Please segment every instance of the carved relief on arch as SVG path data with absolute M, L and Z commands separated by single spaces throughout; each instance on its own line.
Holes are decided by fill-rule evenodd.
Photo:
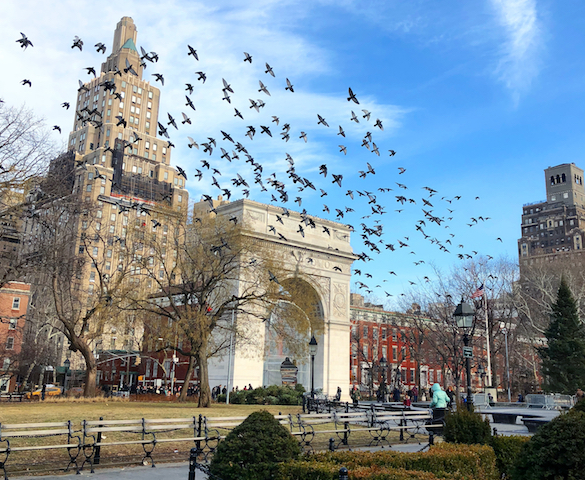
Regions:
M 333 305 L 334 311 L 336 316 L 345 318 L 348 317 L 347 300 L 347 285 L 340 283 L 333 283 Z
M 265 216 L 265 214 L 261 212 L 257 212 L 249 210 L 246 210 L 246 217 L 254 221 L 259 222 L 264 222 Z

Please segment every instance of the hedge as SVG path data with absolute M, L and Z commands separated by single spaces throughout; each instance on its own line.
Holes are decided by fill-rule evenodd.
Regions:
M 497 468 L 494 450 L 490 447 L 478 445 L 460 445 L 443 443 L 433 446 L 429 452 L 407 453 L 391 451 L 369 452 L 331 452 L 315 454 L 304 460 L 288 462 L 281 466 L 279 479 L 298 479 L 317 480 L 334 479 L 342 466 L 350 470 L 350 478 L 371 479 L 392 479 L 413 478 L 430 479 L 437 478 L 471 480 L 497 480 L 500 476 Z
M 303 385 L 298 385 L 294 388 L 287 386 L 272 385 L 265 388 L 261 387 L 250 390 L 240 390 L 230 393 L 230 404 L 247 404 L 270 405 L 301 405 L 303 394 L 305 391 Z M 218 403 L 225 403 L 226 396 L 222 394 L 218 396 Z

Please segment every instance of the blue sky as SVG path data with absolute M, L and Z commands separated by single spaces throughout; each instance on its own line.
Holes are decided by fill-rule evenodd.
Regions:
M 241 140 L 264 169 L 263 178 L 274 172 L 279 180 L 286 181 L 290 197 L 287 207 L 335 221 L 335 208 L 354 208 L 341 221 L 355 226 L 352 243 L 355 252 L 369 251 L 362 243 L 360 222 L 372 227 L 377 219 L 384 226 L 383 243 L 406 242 L 409 247 L 372 255 L 374 261 L 354 266 L 373 275 L 373 279 L 354 278 L 370 285 L 374 296 L 386 301 L 385 291 L 396 297 L 430 273 L 432 263 L 446 273 L 461 264 L 457 252 L 516 258 L 522 204 L 545 198 L 543 168 L 571 161 L 583 168 L 584 61 L 585 4 L 577 1 L 491 0 L 472 2 L 397 1 L 320 1 L 182 2 L 126 1 L 100 5 L 97 18 L 95 2 L 74 1 L 48 2 L 22 0 L 5 5 L 0 20 L 0 61 L 5 68 L 0 81 L 0 97 L 9 105 L 25 104 L 50 125 L 61 125 L 64 135 L 53 135 L 63 145 L 73 122 L 73 112 L 59 108 L 62 101 L 74 102 L 78 79 L 89 79 L 83 68 L 98 65 L 106 58 L 90 47 L 101 41 L 110 51 L 114 28 L 122 15 L 132 16 L 138 28 L 138 45 L 160 54 L 159 64 L 149 64 L 144 77 L 163 72 L 161 112 L 180 117 L 184 107 L 184 83 L 195 83 L 193 125 L 174 132 L 172 162 L 188 171 L 191 198 L 218 193 L 207 174 L 200 183 L 191 176 L 208 155 L 187 148 L 187 135 L 201 143 L 208 135 L 220 140 L 222 129 Z M 416 221 L 423 218 L 423 197 L 433 203 L 432 214 L 450 220 L 438 227 L 426 220 L 425 233 L 442 242 L 452 238 L 450 253 L 442 252 L 415 230 Z M 250 181 L 254 177 L 242 160 L 230 164 L 214 153 L 213 163 L 222 173 L 219 183 L 228 188 L 237 171 Z M 299 193 L 286 177 L 286 152 L 294 158 L 297 175 L 310 179 L 318 190 Z M 375 194 L 387 213 L 362 219 L 371 209 L 355 191 L 374 191 L 380 187 L 394 188 L 391 192 Z M 359 145 L 368 130 L 381 151 L 380 158 Z M 221 99 L 222 77 L 234 87 L 231 106 Z M 285 122 L 291 123 L 291 140 L 285 144 L 276 133 Z M 15 41 L 23 31 L 35 45 L 23 52 Z M 248 98 L 262 98 L 267 105 L 259 114 L 249 108 Z M 270 194 L 252 188 L 251 199 L 270 203 Z M 76 34 L 86 42 L 83 53 L 69 48 Z M 368 161 L 377 173 L 360 180 L 357 171 L 365 169 Z M 187 56 L 187 42 L 199 51 L 199 63 Z M 331 173 L 343 174 L 343 188 L 331 185 Z M 346 102 L 348 86 L 356 93 L 361 105 Z M 248 124 L 259 129 L 253 141 L 244 138 Z M 275 138 L 259 135 L 260 125 L 270 125 Z M 413 198 L 417 203 L 401 207 L 394 196 Z M 208 73 L 206 85 L 196 82 L 195 70 Z M 317 170 L 323 162 L 330 166 L 327 180 Z M 272 96 L 258 92 L 258 79 L 266 84 Z M 276 79 L 264 73 L 265 61 L 274 68 Z M 294 84 L 295 93 L 284 91 L 286 77 Z M 233 117 L 234 105 L 244 113 L 244 121 Z M 328 121 L 330 129 L 317 124 L 317 113 Z M 429 199 L 422 187 L 430 186 L 438 193 Z M 360 113 L 360 124 L 350 121 L 351 110 Z M 253 55 L 253 64 L 243 63 L 244 51 Z M 24 77 L 33 80 L 32 89 L 19 84 Z M 362 107 L 372 112 L 368 123 L 361 116 Z M 470 217 L 491 217 L 475 226 Z M 336 135 L 339 124 L 346 130 L 346 139 Z M 374 127 L 376 117 L 383 121 L 384 132 Z M 301 130 L 308 134 L 307 144 L 298 138 Z M 280 128 L 271 122 L 273 114 L 281 119 Z M 347 146 L 347 157 L 339 152 L 339 143 Z M 292 202 L 297 194 L 302 196 L 302 207 Z M 353 189 L 355 201 L 344 194 Z M 329 193 L 320 199 L 319 188 Z M 333 213 L 322 211 L 325 202 Z M 399 176 L 398 167 L 407 169 Z

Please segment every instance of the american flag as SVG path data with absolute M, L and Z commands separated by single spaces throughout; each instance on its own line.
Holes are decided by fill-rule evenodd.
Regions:
M 472 299 L 474 299 L 482 297 L 484 293 L 484 285 L 482 284 L 481 286 L 477 288 L 477 289 L 471 296 Z

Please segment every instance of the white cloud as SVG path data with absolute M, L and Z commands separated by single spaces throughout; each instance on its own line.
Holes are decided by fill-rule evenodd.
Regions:
M 542 35 L 542 26 L 537 11 L 536 0 L 489 0 L 496 11 L 499 23 L 504 30 L 506 38 L 501 50 L 501 57 L 495 71 L 497 76 L 513 94 L 515 101 L 519 99 L 520 95 L 529 88 L 534 78 L 538 75 L 540 66 L 540 58 L 543 46 Z

